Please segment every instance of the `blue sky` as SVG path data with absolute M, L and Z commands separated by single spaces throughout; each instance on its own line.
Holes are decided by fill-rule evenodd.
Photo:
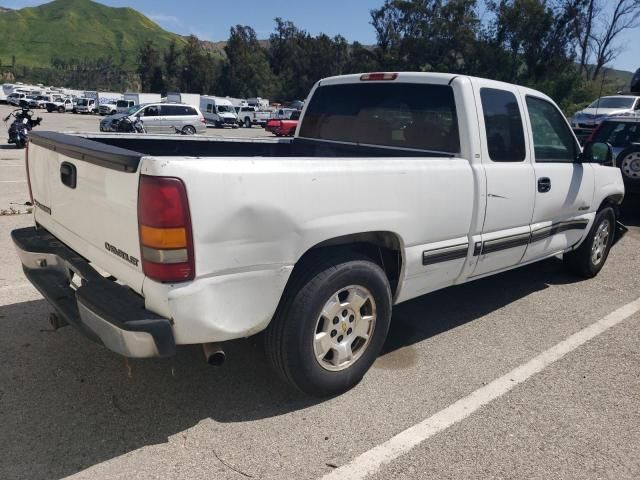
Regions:
M 267 38 L 273 30 L 274 24 L 273 19 L 278 16 L 294 22 L 297 26 L 315 34 L 322 32 L 332 35 L 340 34 L 352 41 L 356 40 L 366 44 L 375 43 L 375 34 L 369 22 L 369 11 L 380 6 L 384 0 L 323 0 L 318 2 L 311 0 L 239 0 L 103 0 L 99 2 L 112 6 L 129 6 L 142 12 L 154 20 L 167 30 L 182 34 L 194 34 L 203 39 L 210 40 L 225 40 L 228 36 L 230 26 L 238 24 L 251 25 L 256 31 L 259 38 Z M 618 57 L 613 66 L 620 69 L 634 71 L 640 67 L 640 27 L 626 33 L 619 43 L 626 49 Z M 10 8 L 38 5 L 47 2 L 40 0 L 0 0 L 0 5 Z

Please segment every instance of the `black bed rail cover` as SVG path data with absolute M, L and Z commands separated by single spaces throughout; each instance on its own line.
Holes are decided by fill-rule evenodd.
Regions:
M 136 172 L 143 154 L 130 150 L 88 139 L 84 137 L 48 131 L 40 131 L 30 133 L 30 143 L 56 152 L 72 158 L 101 166 L 105 168 L 131 173 Z

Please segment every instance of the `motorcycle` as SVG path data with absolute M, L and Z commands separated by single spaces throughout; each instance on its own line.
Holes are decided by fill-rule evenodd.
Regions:
M 40 125 L 42 121 L 42 117 L 33 118 L 33 112 L 27 107 L 23 107 L 12 112 L 4 119 L 5 124 L 11 117 L 14 117 L 14 121 L 9 128 L 9 138 L 8 143 L 17 145 L 15 146 L 20 149 L 25 147 L 28 141 L 30 131 L 35 127 Z
M 119 120 L 115 126 L 115 130 L 120 133 L 135 133 L 146 134 L 147 132 L 142 120 L 141 120 L 140 116 L 136 116 L 134 120 L 127 116 L 125 116 Z

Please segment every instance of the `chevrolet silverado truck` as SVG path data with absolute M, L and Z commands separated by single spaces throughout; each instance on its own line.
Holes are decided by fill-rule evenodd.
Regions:
M 610 145 L 590 142 L 582 150 L 565 118 L 551 98 L 528 88 L 460 75 L 428 73 L 374 73 L 322 79 L 313 87 L 294 139 L 228 140 L 211 138 L 140 135 L 32 133 L 27 156 L 28 182 L 34 205 L 34 226 L 11 232 L 27 277 L 53 306 L 55 326 L 70 324 L 112 351 L 131 358 L 173 356 L 178 345 L 202 344 L 208 361 L 219 364 L 223 357 L 223 342 L 261 334 L 269 361 L 286 381 L 309 395 L 326 396 L 346 391 L 360 381 L 381 351 L 391 322 L 393 305 L 445 288 L 560 255 L 570 270 L 584 277 L 593 277 L 602 269 L 614 240 L 622 230 L 616 215 L 625 192 L 620 170 L 614 167 Z

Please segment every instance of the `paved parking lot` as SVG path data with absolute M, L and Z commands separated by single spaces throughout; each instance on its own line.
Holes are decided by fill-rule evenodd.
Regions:
M 459 479 L 468 478 L 557 479 L 640 479 L 640 314 L 632 306 L 612 317 L 607 316 L 640 297 L 640 205 L 625 205 L 625 219 L 631 230 L 613 251 L 600 277 L 585 282 L 565 273 L 556 259 L 416 299 L 396 308 L 386 349 L 362 383 L 346 395 L 323 401 L 308 399 L 288 390 L 268 369 L 259 340 L 250 339 L 229 344 L 226 366 L 216 369 L 206 365 L 199 347 L 180 348 L 173 360 L 126 361 L 85 340 L 70 327 L 52 333 L 47 321 L 49 305 L 25 282 L 8 236 L 11 229 L 31 224 L 28 215 L 0 216 L 0 446 L 0 479 L 55 479 L 70 476 L 75 479 L 289 479 L 352 478 L 368 468 L 373 479 Z M 22 153 L 0 144 L 0 208 L 24 209 L 27 196 Z M 43 129 L 95 131 L 97 118 L 44 113 Z M 515 383 L 486 404 L 477 403 L 505 374 Z M 443 423 L 431 433 L 402 433 L 432 417 Z M 208 130 L 211 135 L 265 135 L 259 130 Z M 541 370 L 524 376 L 520 367 L 544 359 Z M 385 446 L 391 438 L 398 438 L 401 449 L 389 453 Z M 455 407 L 461 399 L 471 410 L 456 418 Z M 563 356 L 550 356 L 558 344 L 570 346 Z M 414 439 L 415 449 L 406 448 L 406 439 Z M 588 341 L 563 343 L 569 337 Z

